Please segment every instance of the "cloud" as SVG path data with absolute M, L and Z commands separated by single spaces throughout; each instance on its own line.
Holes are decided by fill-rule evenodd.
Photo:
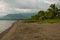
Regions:
M 52 4 L 56 4 L 60 3 L 60 0 L 44 0 L 45 3 Z
M 10 0 L 11 1 L 8 0 L 4 1 L 8 3 L 13 7 L 15 7 L 23 9 L 24 9 L 34 8 L 39 7 L 35 5 L 39 2 L 36 2 L 36 0 L 32 1 L 34 0 L 12 0 L 14 1 Z
M 39 9 L 25 9 L 13 8 L 7 8 L 5 9 L 0 11 L 0 16 L 4 16 L 8 14 L 12 14 L 19 13 L 37 13 L 37 12 L 41 10 Z
M 49 7 L 49 5 L 55 3 L 59 3 L 60 1 L 60 0 L 3 0 L 7 3 L 12 7 L 14 7 L 22 9 L 47 9 L 45 8 Z
M 9 14 L 18 13 L 31 13 L 38 12 L 40 10 L 46 10 L 50 5 L 50 3 L 55 3 L 60 4 L 60 3 L 58 3 L 59 1 L 60 2 L 59 0 L 57 0 L 57 2 L 55 0 L 54 1 L 42 0 L 0 0 L 0 15 L 5 15 Z M 2 13 L 3 14 L 1 14 L 1 13 Z
M 3 0 L 10 5 L 12 7 L 14 7 L 22 9 L 40 9 L 38 8 L 42 9 L 43 7 L 46 8 L 44 6 L 48 7 L 49 4 L 43 2 L 43 0 Z
M 14 8 L 26 9 L 46 9 L 50 6 L 48 5 L 55 3 L 59 3 L 60 1 L 60 0 L 0 0 L 8 4 L 10 8 L 11 6 L 12 8 L 16 7 Z
M 4 16 L 8 14 L 13 14 L 14 13 L 15 14 L 15 13 L 33 13 L 38 11 L 38 9 L 21 9 L 22 8 L 16 7 L 18 5 L 16 4 L 16 6 L 14 6 L 14 5 L 12 6 L 12 4 L 14 4 L 14 3 L 11 3 L 11 2 L 9 3 L 4 1 L 4 0 L 2 0 L 0 1 L 0 16 Z M 13 2 L 13 1 L 12 2 Z M 11 3 L 11 4 L 10 4 Z

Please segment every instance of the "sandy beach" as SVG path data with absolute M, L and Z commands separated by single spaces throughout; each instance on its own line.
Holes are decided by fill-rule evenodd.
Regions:
M 3 33 L 2 34 L 1 36 L 3 36 L 1 39 L 2 40 L 60 40 L 60 23 L 45 23 L 41 24 L 37 23 L 25 23 L 17 22 L 13 24 L 9 30 L 7 30 Z M 6 31 L 7 31 L 7 32 L 6 33 Z M 4 34 L 5 35 L 3 35 L 3 34 Z

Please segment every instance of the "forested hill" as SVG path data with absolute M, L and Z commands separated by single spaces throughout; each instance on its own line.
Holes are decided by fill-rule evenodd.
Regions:
M 13 20 L 24 19 L 29 18 L 37 13 L 16 13 L 14 14 L 9 14 L 5 16 L 1 17 L 0 16 L 0 20 Z

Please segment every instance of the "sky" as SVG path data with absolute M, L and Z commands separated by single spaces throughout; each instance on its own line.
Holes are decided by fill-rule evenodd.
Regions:
M 60 4 L 60 0 L 0 0 L 0 16 L 4 16 L 9 14 L 18 13 L 31 13 L 38 12 L 40 10 L 45 10 L 52 4 L 58 4 L 59 5 Z

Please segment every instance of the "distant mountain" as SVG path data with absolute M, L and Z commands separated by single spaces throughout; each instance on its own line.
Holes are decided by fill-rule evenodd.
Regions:
M 16 14 L 9 14 L 1 18 L 0 17 L 1 21 L 3 19 L 14 19 L 12 20 L 19 19 L 24 19 L 29 18 L 34 15 L 36 14 L 34 13 L 20 13 Z

